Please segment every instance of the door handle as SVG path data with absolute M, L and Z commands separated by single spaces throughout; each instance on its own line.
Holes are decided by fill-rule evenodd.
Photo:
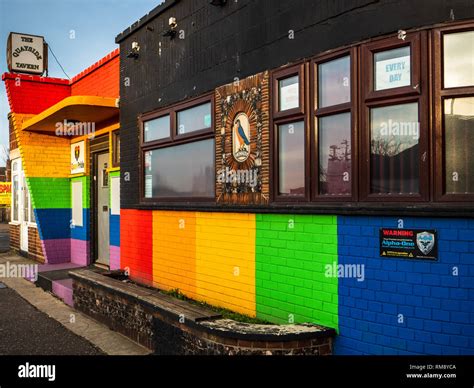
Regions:
M 108 206 L 106 205 L 104 205 L 102 209 L 104 212 L 108 211 Z

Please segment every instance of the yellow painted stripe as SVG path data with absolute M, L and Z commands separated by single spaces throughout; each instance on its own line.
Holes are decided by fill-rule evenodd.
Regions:
M 196 240 L 196 217 L 194 212 L 162 211 L 153 211 L 153 283 L 155 287 L 166 290 L 178 289 L 189 297 L 196 298 L 196 270 L 195 266 Z
M 211 213 L 197 212 L 196 219 L 196 292 L 199 299 L 204 300 L 211 304 L 229 309 L 252 316 L 256 316 L 255 279 L 255 237 L 256 227 L 254 214 L 218 213 Z

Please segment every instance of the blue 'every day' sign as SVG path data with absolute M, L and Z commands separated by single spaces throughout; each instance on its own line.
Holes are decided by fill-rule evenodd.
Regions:
M 411 81 L 410 62 L 410 56 L 404 56 L 376 62 L 376 90 L 381 90 L 388 89 L 410 85 Z

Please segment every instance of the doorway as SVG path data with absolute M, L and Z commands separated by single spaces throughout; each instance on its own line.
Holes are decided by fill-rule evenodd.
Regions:
M 93 194 L 93 209 L 93 256 L 95 263 L 101 266 L 109 267 L 110 263 L 110 252 L 109 248 L 110 244 L 109 213 L 109 191 L 110 185 L 108 167 L 109 169 L 109 151 L 97 152 L 92 154 L 93 180 L 92 188 Z

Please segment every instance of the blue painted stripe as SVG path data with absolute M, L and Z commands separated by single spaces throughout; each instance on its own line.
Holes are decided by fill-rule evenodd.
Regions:
M 120 246 L 120 216 L 118 215 L 110 215 L 110 245 L 116 246 Z
M 71 234 L 70 221 L 71 223 L 72 213 L 71 209 L 35 209 L 36 220 L 38 227 L 40 238 L 41 240 L 58 239 L 70 238 Z

